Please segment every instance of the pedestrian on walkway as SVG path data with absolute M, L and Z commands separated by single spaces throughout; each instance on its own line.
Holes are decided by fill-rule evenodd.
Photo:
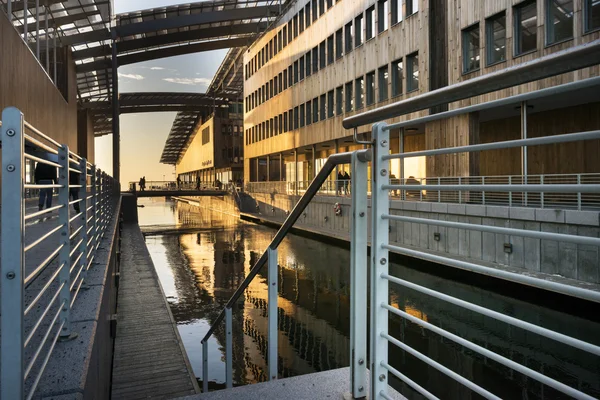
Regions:
M 181 182 L 182 184 L 181 179 L 179 175 L 177 177 L 177 189 L 180 190 L 181 190 Z
M 198 173 L 196 176 L 196 189 L 197 191 L 200 190 L 200 176 Z
M 346 195 L 350 194 L 350 180 L 351 178 L 347 171 L 345 171 L 344 174 L 344 190 Z
M 36 184 L 43 185 L 57 184 L 57 171 L 56 167 L 40 162 L 38 162 L 35 168 L 34 175 L 34 179 Z M 39 199 L 38 208 L 41 212 L 45 204 L 47 209 L 52 206 L 53 188 L 45 188 L 39 190 Z
M 344 176 L 342 171 L 339 171 L 337 177 L 337 192 L 339 195 L 343 195 L 344 187 Z

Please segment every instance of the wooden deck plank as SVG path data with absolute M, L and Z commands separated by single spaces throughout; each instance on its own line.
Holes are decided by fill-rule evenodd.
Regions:
M 164 399 L 199 393 L 198 385 L 184 350 L 174 321 L 140 230 L 136 224 L 125 224 L 123 228 L 121 265 L 117 320 L 117 331 L 113 366 L 112 399 Z

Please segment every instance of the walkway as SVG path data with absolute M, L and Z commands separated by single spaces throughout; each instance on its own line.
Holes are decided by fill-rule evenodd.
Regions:
M 123 224 L 122 246 L 117 317 L 117 332 L 115 342 L 112 385 L 112 399 L 167 399 L 199 393 L 198 385 L 182 344 L 173 318 L 160 284 L 138 224 Z

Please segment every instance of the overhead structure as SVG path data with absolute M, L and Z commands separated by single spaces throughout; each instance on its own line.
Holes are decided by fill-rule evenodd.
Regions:
M 171 129 L 161 156 L 160 162 L 166 164 L 175 165 L 179 159 L 180 155 L 183 154 L 193 139 L 196 131 L 194 128 L 201 119 L 202 115 L 198 112 L 179 112 L 176 117 Z

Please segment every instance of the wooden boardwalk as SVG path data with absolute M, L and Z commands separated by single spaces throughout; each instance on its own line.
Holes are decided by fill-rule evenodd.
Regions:
M 181 341 L 174 321 L 140 230 L 138 224 L 124 224 L 122 236 L 121 271 L 118 297 L 117 326 L 114 355 L 112 382 L 112 399 L 168 399 L 198 393 L 199 388 Z

